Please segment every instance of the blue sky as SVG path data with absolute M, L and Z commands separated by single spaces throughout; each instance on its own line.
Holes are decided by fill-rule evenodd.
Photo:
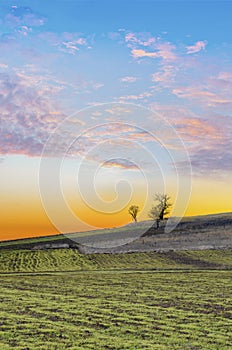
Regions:
M 195 40 L 199 40 L 199 37 L 204 36 L 213 43 L 230 42 L 231 16 L 231 8 L 232 6 L 230 1 L 154 1 L 150 0 L 136 1 L 59 1 L 48 2 L 44 1 L 33 1 L 33 8 L 37 11 L 46 15 L 49 19 L 46 25 L 46 30 L 63 31 L 63 28 L 68 31 L 76 31 L 78 25 L 78 30 L 90 33 L 103 33 L 109 30 L 117 30 L 121 27 L 141 31 L 150 31 L 159 34 L 166 31 L 170 40 L 182 40 L 183 36 L 190 35 Z M 19 2 L 25 6 L 31 6 L 31 1 Z M 58 17 L 62 14 L 62 20 Z
M 94 169 L 100 164 L 103 168 L 101 188 L 106 178 L 110 178 L 107 188 L 117 179 L 139 180 L 134 154 L 130 153 L 131 146 L 123 148 L 128 140 L 134 142 L 136 150 L 139 142 L 141 148 L 137 153 L 137 162 L 148 174 L 148 182 L 151 182 L 148 157 L 142 166 L 143 150 L 151 152 L 163 168 L 170 191 L 175 197 L 177 188 L 169 158 L 163 157 L 162 146 L 157 150 L 157 143 L 147 132 L 162 139 L 165 150 L 174 154 L 176 165 L 180 167 L 186 164 L 186 154 L 190 157 L 192 170 L 193 202 L 187 210 L 189 214 L 222 210 L 227 211 L 231 208 L 229 185 L 231 180 L 232 162 L 232 111 L 232 52 L 231 23 L 232 3 L 228 1 L 47 1 L 7 1 L 0 5 L 0 71 L 1 131 L 0 146 L 2 183 L 9 185 L 9 191 L 15 186 L 24 186 L 27 193 L 39 191 L 37 181 L 38 163 L 45 146 L 53 147 L 57 153 L 51 155 L 49 150 L 47 156 L 61 158 L 64 145 L 68 147 L 73 137 L 85 133 L 75 147 L 71 147 L 78 169 L 83 155 Z M 198 211 L 196 203 L 209 178 L 214 185 L 216 195 L 221 192 L 223 200 L 220 206 L 213 207 L 209 205 L 210 193 L 206 189 L 203 204 Z M 14 167 L 16 175 L 18 167 L 34 170 L 34 179 L 27 188 L 25 183 L 26 173 L 23 180 L 9 173 Z M 97 157 L 98 148 L 93 153 L 91 148 L 97 147 L 102 140 L 109 142 L 108 148 L 101 150 L 101 157 Z M 121 140 L 118 156 L 110 145 L 116 136 Z M 68 160 L 65 172 L 67 179 L 73 172 L 73 165 Z M 182 141 L 185 148 L 181 148 L 170 130 L 175 131 Z M 49 143 L 49 138 L 53 133 L 62 141 Z M 91 130 L 87 129 L 103 123 L 108 127 Z M 119 128 L 114 125 L 118 122 L 130 124 Z M 96 106 L 110 102 L 108 106 Z M 77 112 L 85 108 L 85 113 Z M 141 127 L 145 132 L 137 130 Z
M 231 1 L 151 1 L 153 0 L 133 1 L 55 1 L 49 2 L 45 1 L 33 1 L 33 9 L 47 16 L 49 20 L 46 25 L 47 30 L 62 31 L 64 27 L 68 31 L 76 31 L 78 22 L 79 29 L 86 32 L 103 32 L 109 29 L 117 30 L 120 27 L 133 27 L 134 30 L 147 31 L 154 31 L 154 27 L 158 33 L 165 31 L 169 32 L 170 37 L 174 38 L 188 34 L 193 35 L 193 39 L 199 39 L 199 35 L 207 35 L 208 39 L 217 42 L 221 42 L 221 40 L 230 40 L 230 19 Z M 14 4 L 31 7 L 32 1 L 15 1 Z M 5 9 L 13 3 L 9 1 L 5 1 Z M 60 15 L 62 15 L 62 20 L 58 20 Z M 215 28 L 214 32 L 211 28 Z

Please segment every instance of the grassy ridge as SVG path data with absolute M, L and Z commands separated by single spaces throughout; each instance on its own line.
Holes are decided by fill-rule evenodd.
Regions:
M 0 350 L 62 350 L 66 349 L 75 350 L 218 350 L 226 350 L 231 349 L 232 303 L 231 292 L 232 286 L 231 271 L 178 272 L 164 273 L 145 272 L 141 273 L 129 272 L 99 273 L 91 271 L 85 272 L 47 276 L 2 276 L 0 288 L 0 315 L 1 319 L 0 336 Z
M 75 249 L 50 249 L 48 250 L 39 250 L 35 251 L 25 250 L 0 250 L 0 273 L 15 272 L 32 272 L 55 271 L 97 270 L 112 269 L 173 269 L 188 268 L 192 269 L 196 268 L 217 269 L 232 269 L 232 250 L 215 250 L 193 251 L 172 252 L 160 253 L 153 252 L 145 253 L 113 254 L 81 254 Z
M 60 234 L 56 235 L 54 235 L 38 237 L 26 238 L 19 239 L 7 241 L 1 241 L 0 244 L 0 248 L 15 246 L 31 244 L 38 243 L 57 242 L 58 242 L 64 239 L 64 235 Z

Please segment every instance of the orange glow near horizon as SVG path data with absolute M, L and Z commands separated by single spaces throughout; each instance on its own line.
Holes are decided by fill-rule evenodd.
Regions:
M 19 195 L 23 193 L 20 191 L 17 198 L 13 191 L 10 196 L 3 196 L 1 203 L 1 227 L 0 240 L 11 240 L 30 237 L 53 235 L 59 233 L 58 229 L 51 223 L 43 207 L 38 194 L 34 193 L 26 193 L 24 198 Z M 185 215 L 188 216 L 211 214 L 231 211 L 231 206 L 232 190 L 223 182 L 218 182 L 216 187 L 212 185 L 216 183 L 213 180 L 209 181 L 198 179 L 193 182 L 192 194 Z M 84 206 L 80 201 L 78 205 L 72 197 L 70 207 L 77 216 L 84 222 L 97 228 L 103 228 L 121 226 L 132 221 L 128 213 L 128 206 L 119 213 L 113 214 L 109 214 L 99 213 Z M 83 231 L 87 229 L 84 224 L 77 227 L 66 222 L 67 232 Z M 144 198 L 138 198 L 135 203 L 142 207 Z M 145 212 L 137 218 L 141 220 L 147 219 Z
M 138 220 L 146 220 L 148 212 L 153 202 L 146 203 L 146 185 L 138 180 L 134 180 L 136 192 L 131 198 L 128 203 L 121 203 L 121 211 L 116 210 L 114 214 L 105 214 L 101 207 L 92 209 L 85 204 L 78 192 L 74 190 L 75 183 L 68 179 L 65 189 L 65 199 L 68 205 L 68 213 L 72 212 L 74 220 L 70 221 L 69 216 L 65 214 L 54 198 L 54 211 L 59 217 L 62 224 L 62 230 L 52 221 L 41 202 L 38 180 L 38 159 L 20 159 L 20 166 L 17 166 L 18 157 L 11 160 L 6 160 L 5 167 L 0 173 L 1 195 L 0 208 L 1 212 L 0 221 L 0 240 L 12 240 L 21 238 L 52 235 L 59 233 L 79 232 L 94 229 L 121 226 L 131 222 L 131 218 L 128 213 L 128 209 L 131 204 L 139 205 L 140 209 Z M 227 179 L 216 179 L 194 178 L 192 182 L 192 191 L 188 207 L 186 209 L 185 216 L 189 216 L 227 212 L 232 212 L 231 200 L 232 196 L 232 187 L 228 186 L 229 176 L 227 173 Z M 99 194 L 104 201 L 111 201 L 117 199 L 115 190 L 110 181 L 107 186 L 103 186 Z M 171 197 L 173 203 L 176 195 L 171 187 L 166 191 Z
M 227 185 L 229 184 L 226 181 L 209 179 L 195 179 L 193 182 L 191 198 L 190 199 L 189 205 L 185 214 L 187 216 L 203 215 L 221 213 L 228 212 L 232 212 L 232 187 Z

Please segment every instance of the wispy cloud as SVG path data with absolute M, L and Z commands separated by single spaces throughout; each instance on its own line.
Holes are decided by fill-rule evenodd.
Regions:
M 177 58 L 175 53 L 173 52 L 176 50 L 176 46 L 175 45 L 170 43 L 171 42 L 161 42 L 157 43 L 155 48 L 157 49 L 158 53 L 158 57 L 162 58 L 165 61 L 172 61 L 176 59 Z
M 137 81 L 139 79 L 137 77 L 131 76 L 126 76 L 121 78 L 120 77 L 120 81 L 124 83 L 133 83 Z
M 169 89 L 169 93 L 183 100 L 190 102 L 192 106 L 198 104 L 205 109 L 214 107 L 226 109 L 230 108 L 232 103 L 232 79 L 231 66 L 229 71 L 221 70 L 219 65 L 211 65 L 205 66 L 198 57 L 192 57 L 184 55 L 186 56 L 178 56 L 175 62 L 171 63 L 163 62 L 158 66 L 158 70 L 151 75 L 151 80 L 156 84 L 151 87 L 151 91 L 159 91 L 162 89 Z M 192 78 L 192 74 L 194 74 L 194 81 Z
M 227 105 L 231 105 L 232 103 L 232 96 L 230 91 L 222 91 L 224 90 L 215 91 L 215 89 L 209 86 L 205 87 L 201 85 L 196 85 L 198 86 L 179 87 L 173 89 L 172 93 L 180 98 L 183 98 L 193 100 L 197 100 L 202 103 L 205 104 L 210 107 L 215 106 L 222 105 L 220 106 Z M 215 86 L 214 87 L 216 86 L 217 82 L 215 82 Z
M 39 14 L 34 11 L 29 7 L 17 6 L 11 6 L 11 7 L 9 11 L 6 15 L 4 19 L 6 24 L 12 27 L 26 26 L 27 27 L 39 27 L 44 25 L 47 19 L 43 16 Z
M 223 178 L 226 172 L 232 173 L 232 152 L 227 148 L 232 146 L 230 142 L 230 145 L 224 145 L 214 149 L 210 149 L 204 148 L 195 152 L 195 154 L 191 156 L 191 163 L 196 175 L 203 176 L 211 177 L 216 176 L 216 180 L 217 179 Z
M 11 6 L 7 14 L 0 19 L 2 22 L 4 30 L 0 37 L 0 44 L 12 44 L 13 40 L 20 47 L 21 40 L 25 40 L 25 37 L 28 37 L 28 40 L 33 40 L 33 44 L 34 50 L 38 51 L 39 48 L 45 44 L 49 44 L 50 50 L 54 49 L 68 54 L 75 55 L 79 52 L 81 48 L 85 48 L 89 49 L 92 47 L 94 35 L 87 35 L 77 32 L 62 32 L 58 33 L 54 32 L 48 32 L 44 30 L 44 26 L 47 21 L 47 18 L 28 7 L 19 6 L 15 5 L 16 6 Z
M 150 33 L 136 33 L 130 32 L 125 34 L 125 42 L 129 45 L 127 46 L 132 48 L 138 45 L 146 47 L 153 46 L 156 42 L 156 38 L 151 36 Z
M 146 58 L 159 58 L 163 60 L 168 61 L 175 60 L 176 56 L 174 52 L 176 48 L 172 43 L 163 40 L 159 37 L 155 37 L 148 33 L 136 33 L 130 32 L 125 34 L 125 41 L 128 48 L 130 48 L 132 57 L 136 59 L 148 57 Z
M 32 28 L 29 27 L 25 25 L 17 27 L 15 31 L 17 31 L 15 32 L 25 37 L 29 35 L 32 31 Z
M 155 58 L 159 57 L 159 54 L 156 52 L 150 52 L 146 51 L 143 49 L 132 49 L 131 53 L 133 57 L 133 58 L 137 59 L 138 58 L 148 57 L 151 58 Z
M 80 50 L 80 48 L 84 46 L 90 48 L 90 43 L 89 43 L 87 38 L 82 36 L 78 33 L 72 33 L 74 34 L 68 33 L 64 33 L 60 39 L 60 42 L 57 43 L 59 50 L 74 55 Z
M 75 55 L 79 52 L 81 48 L 91 49 L 93 42 L 93 35 L 85 35 L 82 33 L 76 32 L 70 33 L 72 32 L 65 32 L 58 34 L 51 32 L 42 32 L 38 34 L 38 38 L 46 42 L 50 45 L 51 48 L 56 48 L 60 51 L 68 54 Z
M 170 84 L 173 80 L 176 74 L 176 67 L 172 65 L 166 64 L 168 65 L 163 65 L 160 69 L 160 70 L 155 73 L 152 74 L 152 81 L 156 83 L 162 84 L 164 86 L 170 85 Z
M 228 117 L 221 115 L 215 115 L 210 114 L 210 117 L 207 113 L 199 115 L 193 112 L 188 108 L 183 106 L 169 105 L 164 105 L 155 103 L 157 104 L 152 104 L 152 109 L 160 114 L 165 118 L 176 128 L 184 142 L 192 141 L 189 146 L 194 146 L 202 145 L 202 143 L 207 143 L 212 146 L 216 140 L 222 141 L 227 133 L 226 129 L 224 127 L 220 127 L 221 122 L 225 123 L 232 125 L 232 120 Z
M 186 47 L 187 51 L 187 54 L 191 54 L 200 52 L 201 50 L 205 50 L 206 44 L 207 46 L 207 42 L 206 40 L 204 41 L 197 41 L 194 45 L 190 46 L 188 46 Z
M 171 61 L 176 59 L 176 56 L 173 51 L 174 47 L 169 43 L 164 43 L 162 44 L 157 44 L 155 48 L 157 50 L 155 51 L 147 51 L 143 49 L 140 48 L 136 49 L 132 49 L 131 52 L 132 55 L 135 59 L 147 57 L 150 58 L 160 58 L 166 61 Z
M 212 114 L 199 115 L 195 114 L 190 110 L 185 107 L 180 107 L 173 105 L 169 105 L 153 104 L 152 109 L 168 119 L 169 121 L 177 131 L 185 145 L 189 153 L 194 174 L 199 176 L 206 175 L 208 176 L 215 175 L 219 178 L 224 176 L 224 172 L 232 170 L 232 117 L 220 114 Z
M 35 81 L 26 75 L 14 73 L 2 73 L 0 76 L 0 108 L 1 118 L 0 141 L 0 154 L 6 154 L 10 153 L 15 154 L 25 154 L 33 156 L 41 154 L 44 143 L 48 137 L 50 132 L 54 129 L 59 121 L 65 116 L 56 109 L 52 102 L 54 91 L 48 90 L 45 84 L 34 85 Z
M 8 67 L 8 65 L 4 63 L 0 63 L 0 69 L 7 69 Z
M 143 100 L 144 102 L 148 100 L 152 95 L 152 93 L 148 91 L 144 91 L 146 92 L 143 92 L 137 95 L 125 95 L 115 99 L 117 100 L 121 101 L 120 102 L 133 101 Z
M 103 166 L 105 167 L 109 167 L 110 168 L 115 167 L 120 169 L 129 170 L 138 170 L 138 166 L 132 162 L 126 159 L 120 158 L 122 159 L 119 158 L 115 159 L 111 159 L 105 162 L 104 162 Z

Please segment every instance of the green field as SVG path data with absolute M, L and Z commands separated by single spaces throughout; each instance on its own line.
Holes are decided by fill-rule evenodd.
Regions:
M 189 350 L 213 349 L 218 350 L 231 349 L 232 339 L 232 250 L 213 250 L 159 253 L 103 254 L 82 255 L 75 249 L 33 250 L 0 250 L 0 271 L 1 275 L 0 294 L 0 350 L 58 350 L 67 349 L 80 350 L 89 349 L 100 350 L 147 349 L 151 350 L 158 349 L 170 350 L 174 349 Z
M 80 254 L 77 249 L 49 249 L 47 250 L 0 250 L 0 273 L 27 272 L 39 272 L 70 271 L 91 270 L 134 269 L 221 269 L 225 270 L 232 269 L 232 250 L 217 250 L 187 251 L 160 253 L 156 252 L 117 254 Z
M 47 275 L 17 276 L 2 276 L 0 291 L 1 304 L 0 337 L 0 350 L 7 350 L 16 349 L 21 350 L 89 349 L 110 350 L 135 349 L 144 350 L 163 349 L 167 350 L 178 349 L 216 349 L 220 350 L 231 349 L 232 339 L 232 271 L 175 271 L 169 272 L 147 271 L 140 272 L 106 271 L 84 271 L 73 273 L 60 273 Z

